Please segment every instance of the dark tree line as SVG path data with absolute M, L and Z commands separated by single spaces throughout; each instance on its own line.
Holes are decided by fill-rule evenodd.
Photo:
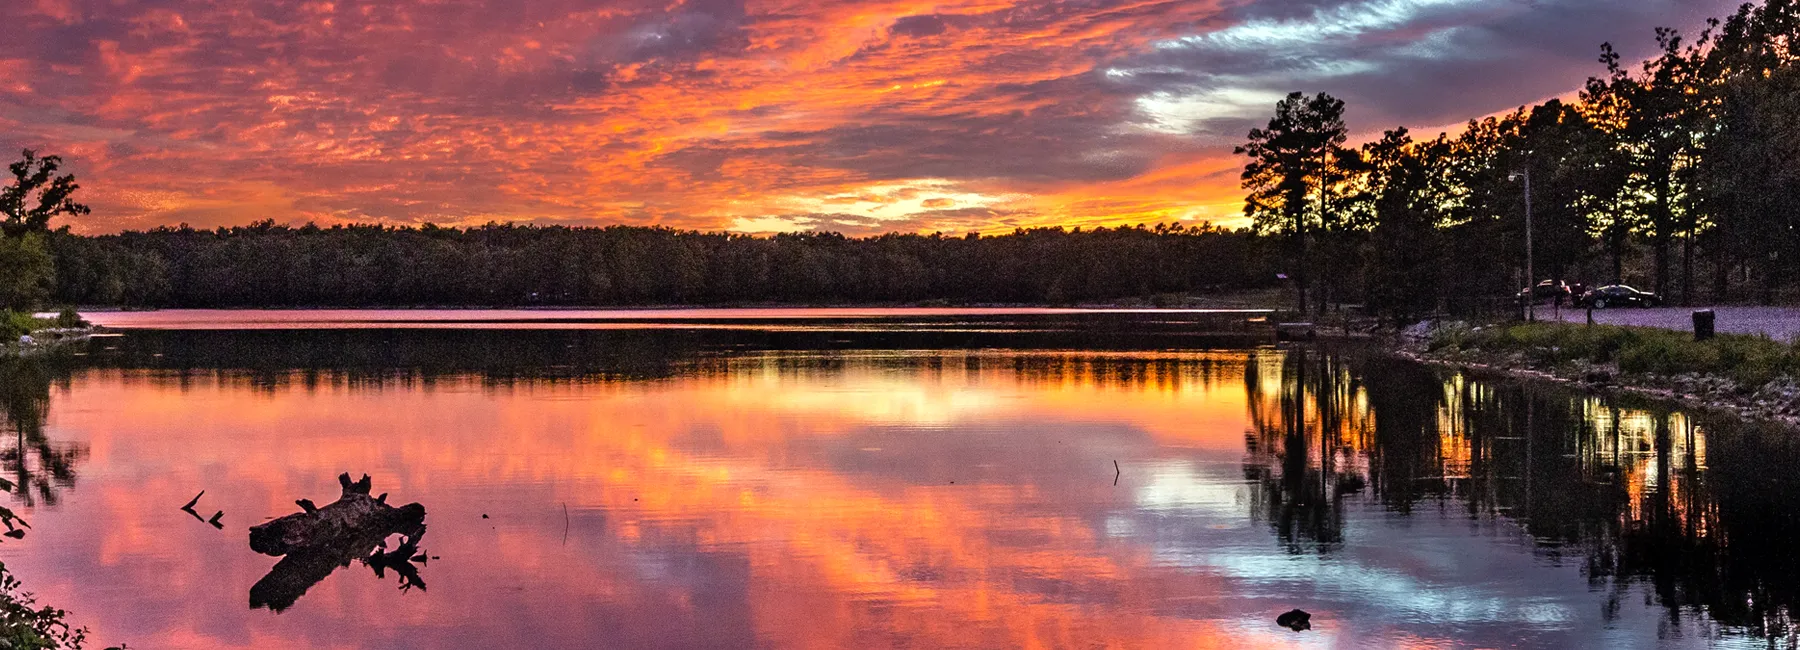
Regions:
M 1420 313 L 1466 297 L 1506 297 L 1526 282 L 1524 179 L 1530 177 L 1536 279 L 1555 278 L 1588 283 L 1634 282 L 1680 302 L 1790 299 L 1800 284 L 1800 84 L 1800 5 L 1793 0 L 1767 0 L 1709 24 L 1693 41 L 1672 29 L 1657 29 L 1658 54 L 1638 66 L 1627 65 L 1609 44 L 1601 46 L 1604 74 L 1589 80 L 1576 102 L 1553 101 L 1470 123 L 1462 133 L 1421 140 L 1400 128 L 1359 147 L 1347 146 L 1342 102 L 1327 95 L 1295 93 L 1279 103 L 1267 128 L 1253 130 L 1238 153 L 1249 158 L 1243 174 L 1247 212 L 1260 232 L 1284 241 L 1286 271 L 1299 289 L 1300 309 L 1323 309 L 1327 303 L 1360 302 L 1392 313 Z
M 588 227 L 493 225 L 471 228 L 351 226 L 291 227 L 267 223 L 202 231 L 180 226 L 94 237 L 54 232 L 48 242 L 55 259 L 55 302 L 178 307 L 443 305 L 655 305 L 753 303 L 890 303 L 927 301 L 1061 304 L 1269 285 L 1274 279 L 1253 233 L 1209 227 L 1041 228 L 998 236 L 886 235 L 858 239 L 831 233 L 788 234 L 765 237 L 632 226 Z

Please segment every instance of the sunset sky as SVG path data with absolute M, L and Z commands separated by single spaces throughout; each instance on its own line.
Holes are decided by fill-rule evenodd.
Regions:
M 1347 100 L 1352 129 L 1364 135 L 1397 125 L 1433 129 L 1570 92 L 1597 70 L 1598 44 L 1610 40 L 1629 58 L 1648 55 L 1654 25 L 1695 31 L 1706 17 L 1728 13 L 1737 0 L 1093 0 L 1062 2 L 879 0 L 395 0 L 348 2 L 273 0 L 6 0 L 0 11 L 0 144 L 9 159 L 23 146 L 64 155 L 95 213 L 70 223 L 84 233 L 182 223 L 205 228 L 260 220 L 460 225 L 506 220 L 589 225 L 624 223 L 759 232 L 789 230 L 994 232 L 1020 226 L 1213 221 L 1241 223 L 1234 144 L 1289 90 L 1327 91 Z

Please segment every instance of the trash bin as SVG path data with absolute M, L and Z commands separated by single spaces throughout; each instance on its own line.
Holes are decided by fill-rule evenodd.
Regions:
M 1692 314 L 1694 338 L 1695 341 L 1704 341 L 1713 337 L 1715 332 L 1715 313 L 1712 309 L 1694 311 Z

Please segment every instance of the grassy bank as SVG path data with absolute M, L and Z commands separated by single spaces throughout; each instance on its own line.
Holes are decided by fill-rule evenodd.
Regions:
M 20 337 L 37 331 L 49 329 L 74 329 L 87 327 L 88 323 L 72 309 L 65 309 L 55 317 L 41 318 L 28 311 L 16 311 L 0 310 L 0 346 L 16 344 Z
M 32 314 L 24 312 L 0 311 L 0 343 L 8 343 L 16 341 L 19 337 L 32 331 L 52 326 L 44 323 L 44 319 L 35 318 Z
M 1673 376 L 1688 374 L 1709 375 L 1729 379 L 1743 388 L 1755 388 L 1780 377 L 1800 376 L 1800 347 L 1759 336 L 1724 334 L 1702 342 L 1693 341 L 1690 333 L 1663 329 L 1558 323 L 1531 323 L 1479 328 L 1453 324 L 1435 328 L 1425 342 L 1427 354 L 1439 357 L 1473 354 L 1511 358 L 1549 372 L 1568 371 L 1583 366 L 1613 366 L 1622 374 Z

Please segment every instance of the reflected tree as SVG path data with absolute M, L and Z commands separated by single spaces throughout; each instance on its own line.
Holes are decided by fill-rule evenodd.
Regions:
M 1595 591 L 1609 594 L 1612 604 L 1599 614 L 1609 620 L 1641 589 L 1654 596 L 1676 627 L 1688 616 L 1702 615 L 1729 628 L 1795 646 L 1800 635 L 1791 617 L 1800 606 L 1800 558 L 1791 553 L 1792 540 L 1800 539 L 1800 479 L 1790 469 L 1800 463 L 1800 434 L 1786 427 L 1697 418 L 1656 404 L 1485 380 L 1384 359 L 1344 359 L 1328 354 L 1297 350 L 1253 358 L 1246 376 L 1250 399 L 1246 468 L 1256 515 L 1266 517 L 1280 541 L 1292 551 L 1331 552 L 1355 522 L 1343 514 L 1353 499 L 1398 513 L 1424 512 L 1424 503 L 1477 520 L 1508 521 L 1524 532 L 1540 558 L 1581 568 Z M 1361 376 L 1380 376 L 1381 381 L 1359 382 Z
M 62 361 L 53 359 L 14 358 L 0 360 L 0 413 L 6 426 L 10 447 L 0 451 L 0 462 L 10 478 L 9 489 L 27 506 L 56 504 L 59 491 L 73 486 L 76 479 L 75 467 L 89 452 L 84 445 L 51 440 L 45 430 L 50 400 L 50 388 L 56 375 L 67 373 Z
M 10 479 L 0 479 L 0 488 L 10 492 L 27 506 L 56 504 L 59 491 L 73 486 L 76 478 L 75 466 L 88 454 L 84 445 L 51 441 L 45 430 L 53 378 L 64 371 L 57 360 L 0 358 L 0 419 L 11 446 L 0 451 L 0 462 Z M 20 538 L 29 526 L 13 510 L 0 506 L 0 523 L 6 526 L 5 537 Z
M 1357 461 L 1369 420 L 1344 416 L 1363 389 L 1338 358 L 1296 350 L 1274 358 L 1252 357 L 1246 373 L 1252 428 L 1246 436 L 1248 454 L 1244 468 L 1257 508 L 1292 552 L 1302 552 L 1309 543 L 1323 553 L 1342 543 L 1343 499 L 1366 489 L 1367 479 Z

